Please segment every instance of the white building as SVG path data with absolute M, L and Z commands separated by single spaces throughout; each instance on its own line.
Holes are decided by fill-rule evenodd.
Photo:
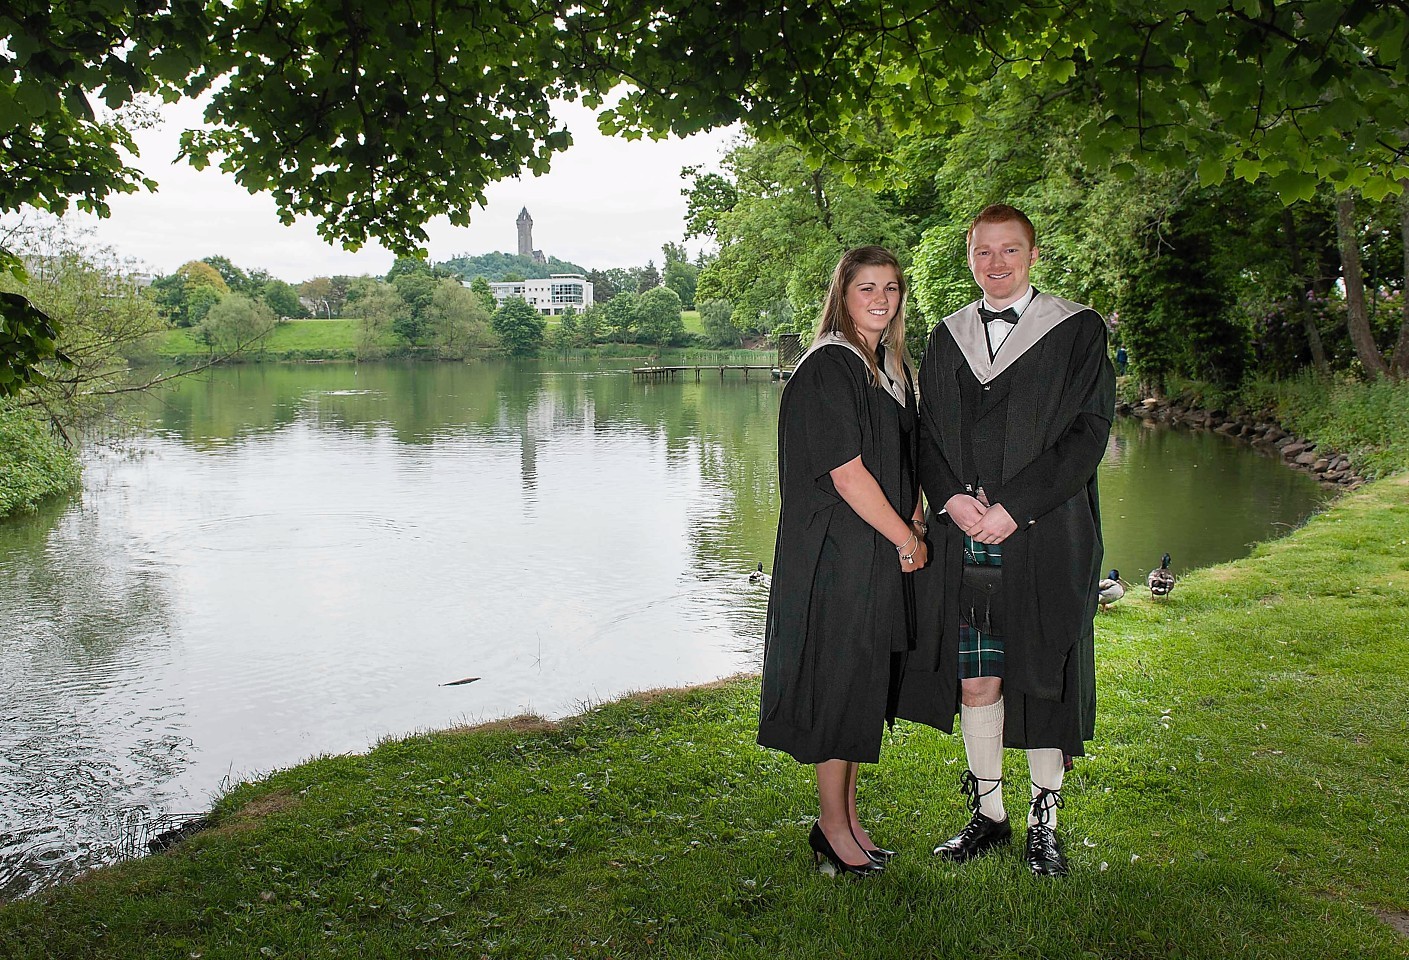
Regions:
M 568 306 L 580 314 L 593 304 L 593 284 L 579 274 L 554 274 L 545 279 L 531 279 L 519 281 L 493 282 L 489 284 L 497 305 L 502 306 L 505 301 L 513 297 L 521 297 L 536 308 L 541 314 L 550 316 L 561 315 Z

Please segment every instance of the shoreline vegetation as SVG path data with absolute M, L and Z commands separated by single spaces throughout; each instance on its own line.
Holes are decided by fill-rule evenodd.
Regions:
M 1184 574 L 1170 599 L 1155 602 L 1139 587 L 1097 620 L 1100 718 L 1091 756 L 1077 761 L 1060 821 L 1074 875 L 1056 886 L 1029 876 L 1014 850 L 959 868 L 939 864 L 927 851 L 962 823 L 960 741 L 907 722 L 887 734 L 881 766 L 864 774 L 862 808 L 879 841 L 903 852 L 884 877 L 844 884 L 814 875 L 805 842 L 813 789 L 805 768 L 753 744 L 756 677 L 627 697 L 553 724 L 531 716 L 386 741 L 363 755 L 323 757 L 236 787 L 214 805 L 207 828 L 161 854 L 107 868 L 0 909 L 2 958 L 445 956 L 603 957 L 942 956 L 1145 957 L 1403 957 L 1409 932 L 1409 839 L 1401 828 L 1409 814 L 1409 706 L 1402 694 L 1409 643 L 1409 477 L 1399 390 L 1335 380 L 1260 386 L 1295 432 L 1344 452 L 1371 477 L 1286 537 L 1258 545 L 1249 558 Z M 1195 408 L 1196 384 L 1165 408 Z
M 0 522 L 7 516 L 32 511 L 45 500 L 77 489 L 81 482 L 82 469 L 76 451 L 56 437 L 45 422 L 10 403 L 0 401 Z
M 881 765 L 863 773 L 862 809 L 879 841 L 902 852 L 883 877 L 842 883 L 814 874 L 805 841 L 814 791 L 806 769 L 753 743 L 756 677 L 627 697 L 553 724 L 530 716 L 386 741 L 364 755 L 322 757 L 235 788 L 215 804 L 210 827 L 161 854 L 101 870 L 0 910 L 0 954 L 7 958 L 312 957 L 358 956 L 623 957 L 1001 956 L 1163 958 L 1400 958 L 1406 949 L 1409 788 L 1409 706 L 1402 694 L 1409 639 L 1409 474 L 1401 473 L 1349 492 L 1290 536 L 1257 546 L 1250 558 L 1184 574 L 1170 599 L 1156 602 L 1137 589 L 1097 620 L 1101 714 L 1092 754 L 1076 761 L 1060 822 L 1074 870 L 1059 884 L 1029 876 L 1016 847 L 960 868 L 936 862 L 927 851 L 961 822 L 961 741 L 904 721 L 886 735 Z

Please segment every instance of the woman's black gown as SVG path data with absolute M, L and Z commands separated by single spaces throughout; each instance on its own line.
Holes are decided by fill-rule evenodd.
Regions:
M 894 718 L 893 692 L 899 656 L 912 645 L 913 611 L 911 579 L 901 572 L 894 545 L 858 516 L 836 492 L 829 472 L 859 456 L 897 513 L 908 520 L 916 504 L 914 390 L 907 390 L 905 407 L 883 388 L 869 383 L 866 362 L 845 346 L 829 345 L 816 350 L 800 364 L 783 391 L 779 417 L 779 464 L 782 501 L 766 625 L 758 743 L 786 751 L 801 763 L 815 763 L 835 759 L 876 763 L 885 720 Z

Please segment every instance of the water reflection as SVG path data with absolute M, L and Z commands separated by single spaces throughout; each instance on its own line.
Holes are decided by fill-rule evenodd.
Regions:
M 132 810 L 202 810 L 222 783 L 323 753 L 362 749 L 380 737 L 525 711 L 557 716 L 629 690 L 696 682 L 757 667 L 766 591 L 747 579 L 758 563 L 771 568 L 776 510 L 776 383 L 736 379 L 640 384 L 621 372 L 553 364 L 238 366 L 181 383 L 139 411 L 145 424 L 123 453 L 93 449 L 82 495 L 41 515 L 0 523 L 0 823 L 0 897 L 111 858 L 123 818 Z M 1239 555 L 1278 523 L 1296 523 L 1315 503 L 1310 481 L 1217 437 L 1153 432 L 1125 423 L 1113 437 L 1102 480 L 1110 560 L 1134 582 L 1168 550 L 1181 570 Z M 472 685 L 442 686 L 467 675 L 483 678 Z

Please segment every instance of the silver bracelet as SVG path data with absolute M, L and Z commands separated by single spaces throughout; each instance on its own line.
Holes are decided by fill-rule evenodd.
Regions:
M 914 541 L 916 544 L 916 548 L 918 548 L 918 538 L 916 533 L 912 528 L 909 538 L 900 545 L 896 547 L 897 552 L 901 554 L 903 558 L 908 559 L 904 557 L 903 551 Z M 913 549 L 910 555 L 913 558 Z

